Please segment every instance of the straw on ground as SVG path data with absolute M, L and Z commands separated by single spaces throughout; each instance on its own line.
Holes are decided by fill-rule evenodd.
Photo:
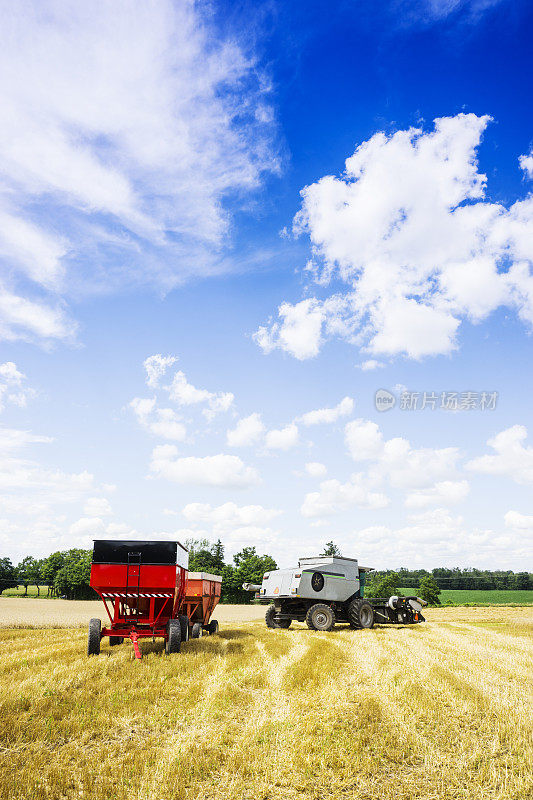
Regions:
M 533 615 L 530 609 L 488 609 L 432 610 L 427 625 L 355 631 L 345 628 L 319 635 L 297 624 L 287 631 L 271 631 L 256 623 L 225 623 L 220 636 L 191 641 L 176 656 L 164 657 L 161 643 L 143 642 L 144 661 L 132 661 L 130 644 L 111 648 L 104 643 L 101 657 L 85 657 L 85 632 L 79 629 L 5 629 L 1 631 L 0 798 L 66 798 L 164 800 L 269 800 L 343 798 L 366 800 L 525 800 L 533 795 Z

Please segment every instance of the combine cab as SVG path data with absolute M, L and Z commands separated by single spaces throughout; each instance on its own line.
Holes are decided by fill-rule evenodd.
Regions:
M 95 540 L 94 545 L 90 584 L 102 599 L 109 618 L 109 626 L 103 627 L 99 618 L 90 619 L 88 642 L 88 655 L 99 655 L 101 638 L 108 636 L 110 645 L 118 645 L 128 637 L 133 645 L 136 658 L 141 658 L 137 639 L 145 637 L 161 637 L 165 639 L 165 649 L 168 654 L 179 652 L 182 641 L 188 641 L 189 618 L 181 612 L 187 584 L 188 552 L 178 541 L 147 541 Z

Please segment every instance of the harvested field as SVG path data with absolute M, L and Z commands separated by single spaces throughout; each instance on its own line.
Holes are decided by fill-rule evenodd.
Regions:
M 0 725 L 0 799 L 67 798 L 158 800 L 285 800 L 293 798 L 387 800 L 529 800 L 533 794 L 533 610 L 494 608 L 432 610 L 425 625 L 356 631 L 340 627 L 330 634 L 318 634 L 296 624 L 287 631 L 268 631 L 261 623 L 223 623 L 220 636 L 191 641 L 176 656 L 164 657 L 161 643 L 143 642 L 144 661 L 133 661 L 129 644 L 111 648 L 105 643 L 100 657 L 85 657 L 85 631 L 78 629 L 3 629 L 0 633 L 1 704 Z
M 56 599 L 48 599 L 16 598 L 2 597 L 0 601 L 0 628 L 11 627 L 32 627 L 36 628 L 49 627 L 71 627 L 86 626 L 91 617 L 105 617 L 105 611 L 101 601 L 72 601 Z M 243 622 L 263 619 L 265 610 L 261 605 L 231 605 L 218 605 L 215 616 L 221 623 L 230 622 Z

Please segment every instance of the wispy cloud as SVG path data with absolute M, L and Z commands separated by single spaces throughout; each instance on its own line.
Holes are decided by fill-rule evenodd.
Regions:
M 280 168 L 272 142 L 274 127 L 268 84 L 257 70 L 253 55 L 233 39 L 221 39 L 207 15 L 206 6 L 192 2 L 97 2 L 89 3 L 43 1 L 12 4 L 1 1 L 3 22 L 0 37 L 0 257 L 3 268 L 3 295 L 0 301 L 0 336 L 54 341 L 74 334 L 75 327 L 61 300 L 72 290 L 105 289 L 146 282 L 168 289 L 194 274 L 216 272 L 221 248 L 231 230 L 231 205 L 260 185 L 263 174 Z

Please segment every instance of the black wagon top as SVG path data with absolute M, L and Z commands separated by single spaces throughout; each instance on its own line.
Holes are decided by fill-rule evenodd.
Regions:
M 125 564 L 129 562 L 158 565 L 175 565 L 182 562 L 187 552 L 186 548 L 177 541 L 131 540 L 94 540 L 92 564 Z

